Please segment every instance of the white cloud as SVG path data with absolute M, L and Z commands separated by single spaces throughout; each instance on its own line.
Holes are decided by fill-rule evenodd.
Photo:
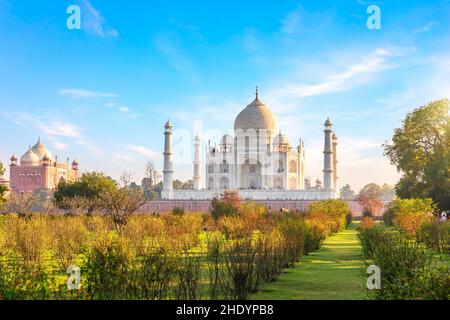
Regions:
M 118 153 L 117 152 L 114 156 L 117 160 L 129 162 L 135 162 L 135 159 L 130 156 L 126 154 Z
M 68 145 L 67 144 L 54 140 L 56 141 L 52 141 L 52 144 L 55 149 L 60 150 L 66 150 L 68 149 Z
M 120 112 L 124 113 L 128 113 L 132 110 L 130 108 L 126 107 L 120 107 L 118 108 Z
M 117 30 L 109 26 L 106 20 L 96 8 L 95 9 L 89 0 L 83 0 L 82 4 L 85 9 L 82 20 L 82 29 L 89 33 L 102 37 L 118 37 L 119 35 Z
M 58 119 L 59 120 L 53 120 L 49 123 L 43 123 L 37 120 L 35 123 L 36 128 L 37 128 L 44 133 L 50 136 L 57 136 L 73 138 L 77 138 L 81 137 L 80 128 L 70 123 L 66 123 Z
M 413 33 L 425 33 L 431 30 L 434 24 L 435 26 L 436 22 L 432 21 L 433 22 L 430 22 L 426 25 L 425 26 L 418 29 L 413 30 Z
M 151 158 L 158 158 L 162 157 L 162 153 L 160 152 L 154 151 L 147 148 L 143 146 L 134 145 L 128 144 L 129 145 L 125 145 L 125 148 L 134 152 L 145 156 Z
M 374 50 L 371 54 L 365 57 L 358 62 L 348 65 L 346 70 L 328 75 L 322 82 L 314 84 L 287 84 L 284 89 L 279 90 L 278 95 L 291 96 L 298 98 L 313 96 L 336 92 L 347 90 L 359 85 L 369 79 L 369 75 L 388 69 L 396 67 L 389 63 L 389 58 L 402 56 L 407 54 L 412 49 L 395 48 L 391 49 L 379 48 Z
M 87 149 L 94 155 L 98 156 L 100 154 L 100 150 L 89 140 L 85 138 L 80 127 L 74 124 L 67 122 L 60 118 L 51 118 L 40 116 L 36 116 L 26 112 L 18 113 L 13 115 L 4 112 L 3 115 L 13 122 L 21 126 L 31 127 L 37 130 L 49 140 L 50 140 L 55 148 L 60 150 L 64 150 L 67 148 L 67 144 L 60 141 L 60 139 L 71 139 L 71 142 L 83 146 Z
M 282 24 L 281 31 L 285 33 L 290 34 L 297 32 L 299 28 L 300 24 L 300 10 L 298 9 L 288 13 L 281 23 Z
M 94 91 L 83 89 L 71 88 L 67 88 L 69 89 L 63 89 L 59 90 L 59 94 L 63 96 L 67 96 L 73 99 L 88 98 L 97 98 L 108 97 L 113 98 L 111 97 L 116 97 L 119 95 L 112 93 L 107 93 Z

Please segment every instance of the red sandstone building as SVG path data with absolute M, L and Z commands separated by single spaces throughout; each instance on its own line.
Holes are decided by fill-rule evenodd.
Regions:
M 39 189 L 47 189 L 52 191 L 56 190 L 58 184 L 63 181 L 70 182 L 77 180 L 78 176 L 78 163 L 75 159 L 70 166 L 68 158 L 65 164 L 58 162 L 56 157 L 54 159 L 51 153 L 39 139 L 37 143 L 24 154 L 21 156 L 19 164 L 18 159 L 14 154 L 11 158 L 10 169 L 10 190 L 13 192 L 33 192 Z

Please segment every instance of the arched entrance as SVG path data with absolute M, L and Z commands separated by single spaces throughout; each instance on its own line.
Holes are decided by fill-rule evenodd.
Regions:
M 241 165 L 241 187 L 245 189 L 262 189 L 262 179 L 261 172 L 262 166 L 259 161 L 252 161 L 246 160 L 245 164 Z

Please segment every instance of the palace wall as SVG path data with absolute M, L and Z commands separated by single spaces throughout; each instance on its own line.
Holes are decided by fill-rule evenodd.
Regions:
M 211 200 L 158 200 L 154 201 L 149 201 L 140 208 L 139 212 L 144 213 L 166 213 L 177 207 L 182 208 L 187 212 L 208 212 L 210 208 Z M 281 209 L 298 210 L 303 211 L 315 200 L 253 200 L 256 202 L 264 205 L 275 211 L 280 211 Z M 363 209 L 361 205 L 356 201 L 347 201 L 352 212 L 355 217 L 361 217 Z M 379 217 L 384 213 L 384 208 L 374 214 Z
M 251 200 L 323 200 L 336 198 L 335 190 L 319 190 L 315 189 L 297 190 L 283 190 L 271 189 L 269 190 L 237 190 L 242 199 Z M 178 200 L 211 200 L 215 197 L 219 196 L 224 190 L 205 190 L 173 190 L 170 198 L 163 192 L 163 199 Z

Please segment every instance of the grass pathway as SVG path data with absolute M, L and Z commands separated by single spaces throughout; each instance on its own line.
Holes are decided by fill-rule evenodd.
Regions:
M 361 248 L 357 235 L 356 227 L 354 224 L 344 231 L 333 235 L 324 241 L 322 248 L 320 250 L 302 258 L 301 262 L 297 264 L 296 268 L 286 270 L 276 282 L 263 285 L 260 292 L 251 296 L 251 299 L 274 300 L 278 299 L 313 300 L 321 300 L 340 299 L 344 300 L 359 299 L 366 299 L 366 294 L 364 286 L 365 282 L 365 270 Z

